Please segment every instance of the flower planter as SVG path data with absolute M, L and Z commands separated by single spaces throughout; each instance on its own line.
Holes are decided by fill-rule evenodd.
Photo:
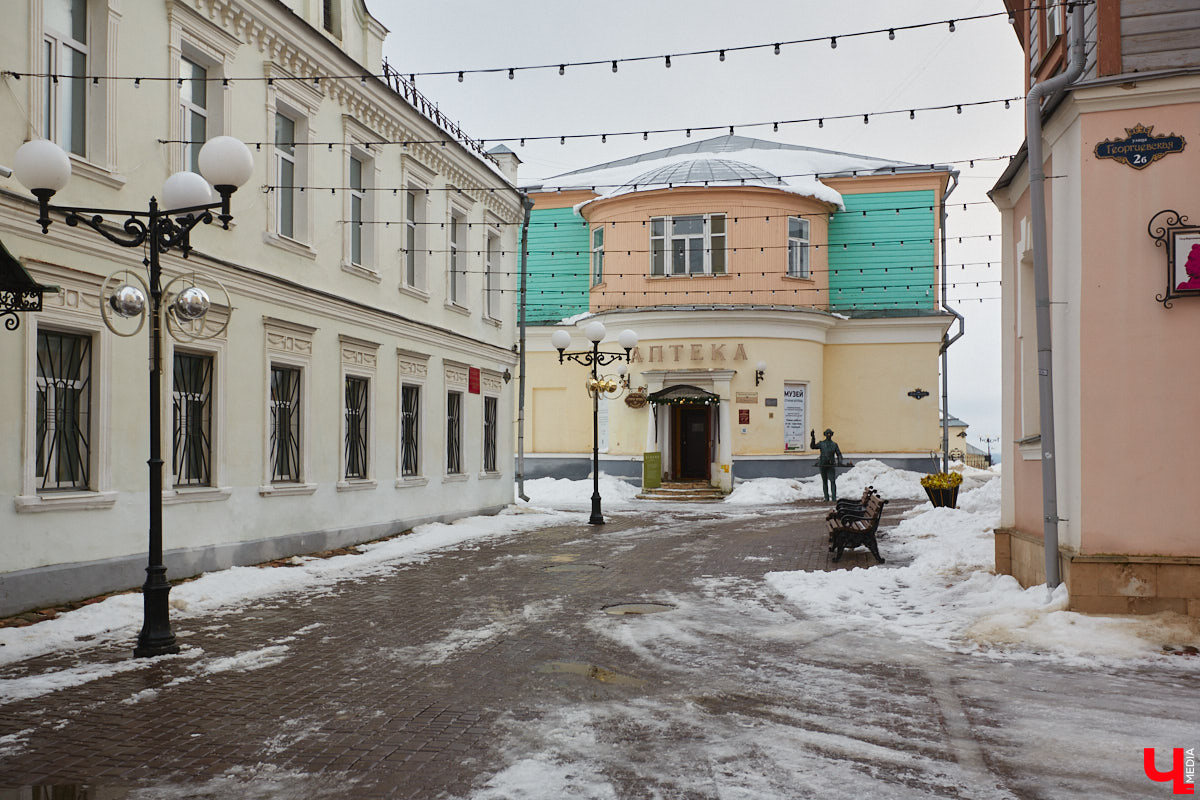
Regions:
M 924 487 L 930 501 L 934 507 L 941 507 L 956 508 L 957 499 L 959 488 L 958 486 L 947 488 L 940 488 Z

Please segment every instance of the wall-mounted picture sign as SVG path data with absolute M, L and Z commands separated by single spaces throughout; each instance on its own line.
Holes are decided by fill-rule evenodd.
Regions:
M 1139 170 L 1170 154 L 1184 151 L 1186 143 L 1183 137 L 1172 134 L 1157 136 L 1153 135 L 1153 126 L 1145 126 L 1138 122 L 1133 128 L 1125 129 L 1127 136 L 1122 139 L 1109 139 L 1096 145 L 1095 154 L 1097 158 L 1111 158 Z
M 1167 289 L 1165 293 L 1157 295 L 1156 299 L 1167 308 L 1172 307 L 1171 300 L 1179 297 L 1200 296 L 1200 226 L 1188 225 L 1188 218 L 1172 210 L 1164 210 L 1155 215 L 1149 223 L 1148 231 L 1156 246 L 1166 249 Z

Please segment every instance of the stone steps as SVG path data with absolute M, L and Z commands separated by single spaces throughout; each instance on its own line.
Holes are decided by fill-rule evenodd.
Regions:
M 699 502 L 718 502 L 724 500 L 725 494 L 720 489 L 702 481 L 690 481 L 686 482 L 665 482 L 658 488 L 644 491 L 636 496 L 640 499 Z

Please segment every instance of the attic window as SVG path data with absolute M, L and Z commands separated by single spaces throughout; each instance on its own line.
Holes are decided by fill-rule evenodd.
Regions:
M 336 37 L 340 38 L 341 34 L 340 25 L 339 0 L 322 0 L 322 26 L 325 31 Z

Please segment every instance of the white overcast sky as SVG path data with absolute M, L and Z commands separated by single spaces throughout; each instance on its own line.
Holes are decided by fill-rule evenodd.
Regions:
M 741 0 L 607 0 L 603 3 L 461 0 L 367 0 L 371 12 L 389 28 L 384 54 L 400 72 L 483 69 L 668 54 L 838 35 L 836 50 L 826 41 L 757 50 L 729 53 L 722 64 L 715 55 L 675 57 L 669 70 L 662 59 L 621 65 L 615 75 L 609 65 L 518 72 L 512 81 L 505 73 L 417 78 L 418 88 L 477 140 L 748 123 L 863 113 L 1018 97 L 1024 89 L 1020 47 L 1005 16 L 929 28 L 846 39 L 848 33 L 1004 12 L 1001 0 Z M 1000 435 L 999 268 L 999 214 L 989 205 L 967 205 L 983 201 L 1005 163 L 960 164 L 961 182 L 950 198 L 948 263 L 992 261 L 992 266 L 950 267 L 950 301 L 966 318 L 966 335 L 950 349 L 950 411 L 970 424 L 969 442 L 984 449 L 979 437 Z M 1023 141 L 1022 102 L 1005 111 L 1002 105 L 892 116 L 806 124 L 735 128 L 740 135 L 901 160 L 940 163 L 1012 155 Z M 522 160 L 520 183 L 529 184 L 551 175 L 688 141 L 683 133 L 578 140 L 508 143 Z M 728 132 L 693 133 L 694 140 Z M 940 387 L 922 387 L 937 396 Z

